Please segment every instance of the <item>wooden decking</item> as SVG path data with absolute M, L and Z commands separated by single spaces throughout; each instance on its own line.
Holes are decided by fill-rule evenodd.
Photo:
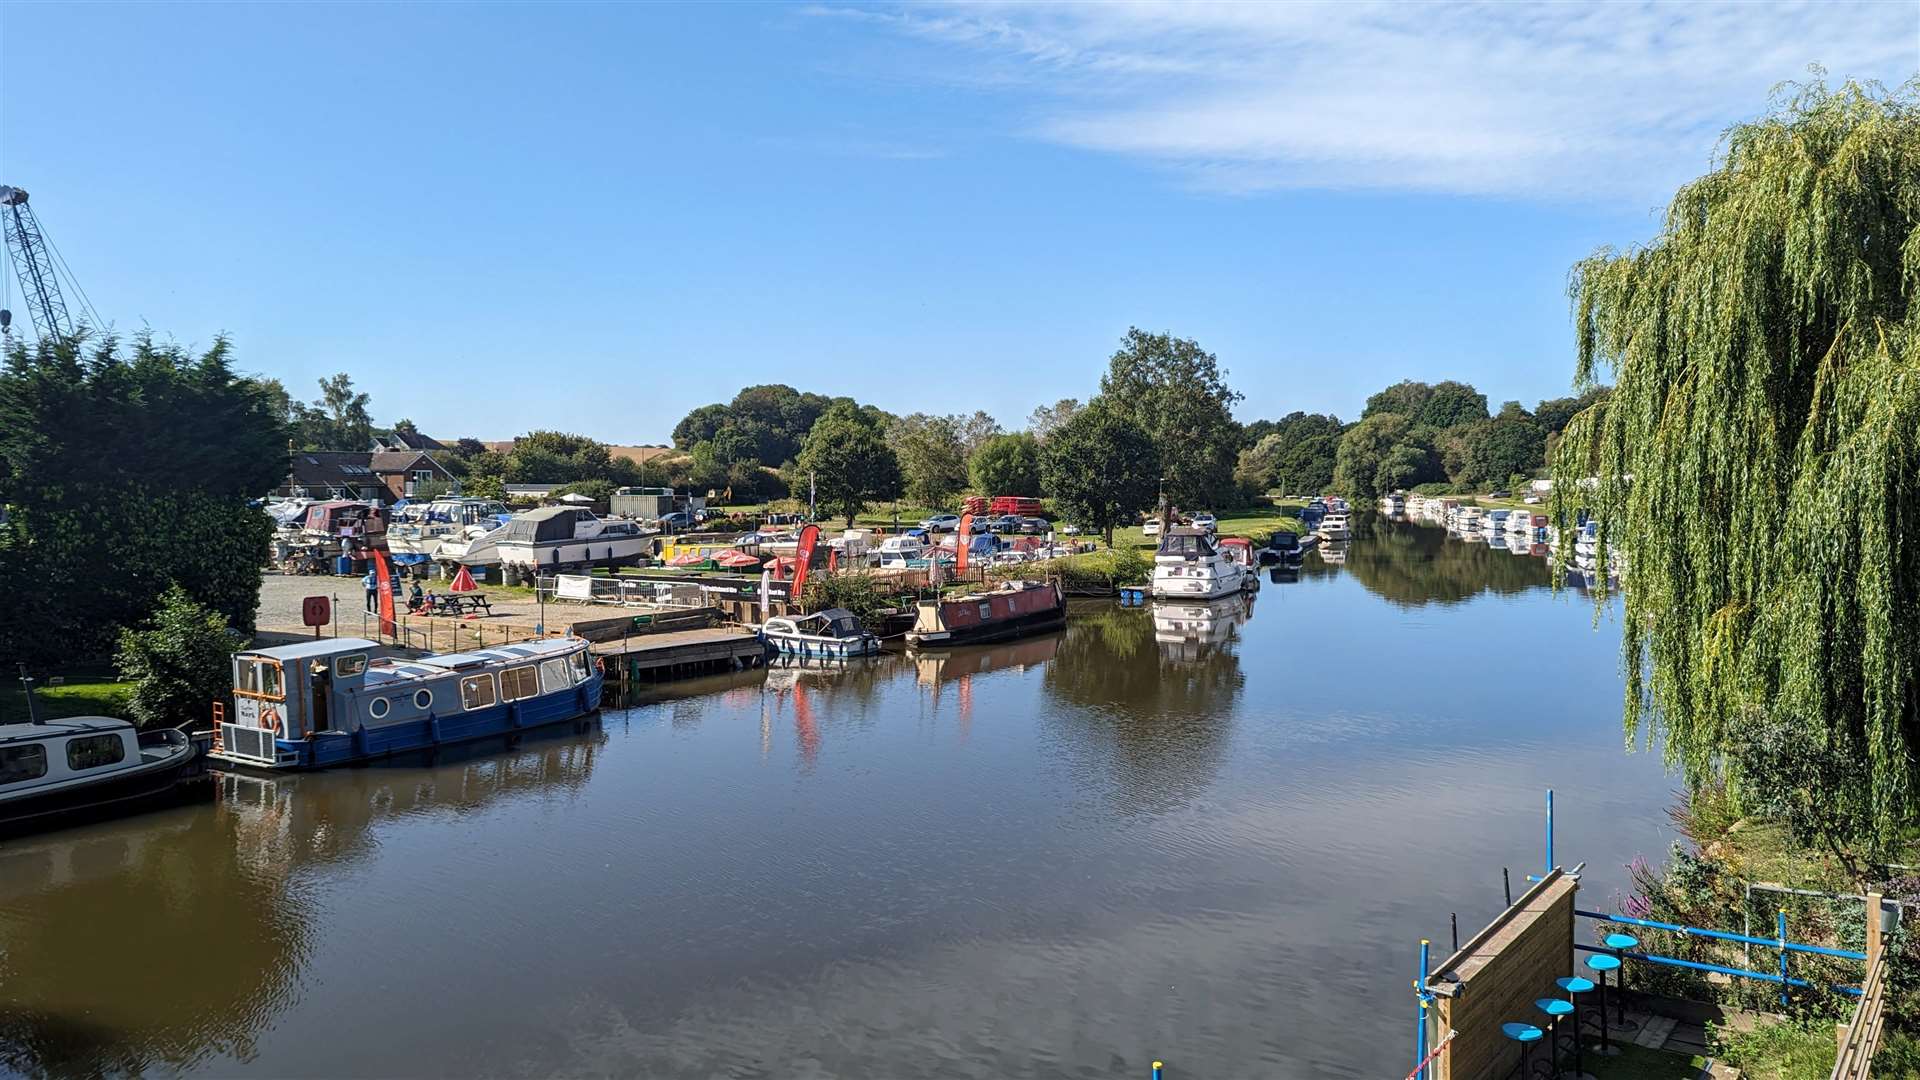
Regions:
M 608 677 L 613 682 L 649 681 L 713 671 L 755 666 L 764 661 L 765 647 L 752 630 L 740 626 L 720 625 L 703 628 L 667 631 L 594 643 L 590 648 L 594 655 L 604 660 Z

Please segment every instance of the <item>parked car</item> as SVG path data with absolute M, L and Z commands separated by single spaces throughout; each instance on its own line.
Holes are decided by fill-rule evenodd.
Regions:
M 1023 519 L 1019 516 L 1009 514 L 994 519 L 988 524 L 989 531 L 997 534 L 1004 533 L 1016 533 L 1021 531 Z
M 1063 535 L 1072 536 L 1076 536 L 1080 535 L 1081 531 L 1080 527 L 1075 524 L 1067 523 L 1060 527 L 1059 532 Z
M 1161 529 L 1161 521 L 1157 516 L 1148 519 L 1143 526 L 1143 535 L 1147 537 L 1156 537 L 1160 535 Z
M 660 520 L 660 526 L 663 531 L 670 532 L 677 530 L 691 530 L 694 522 L 693 516 L 688 511 L 675 511 L 663 516 Z
M 1511 493 L 1504 490 L 1498 490 L 1490 493 L 1488 497 L 1496 499 L 1506 499 L 1511 498 Z
M 1046 519 L 1035 517 L 1023 517 L 1021 521 L 1021 531 L 1026 534 L 1035 535 L 1043 535 L 1050 530 L 1051 525 Z
M 1203 513 L 1193 516 L 1191 524 L 1195 527 L 1211 532 L 1217 530 L 1217 518 L 1210 513 Z
M 949 532 L 957 530 L 960 522 L 960 516 L 956 514 L 943 514 L 933 516 L 923 520 L 919 523 L 920 527 L 931 532 Z

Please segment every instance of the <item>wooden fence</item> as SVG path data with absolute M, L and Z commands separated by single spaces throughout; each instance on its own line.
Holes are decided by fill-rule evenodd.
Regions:
M 1884 1030 L 1884 1009 L 1887 990 L 1886 960 L 1882 928 L 1883 896 L 1877 893 L 1868 893 L 1866 897 L 1866 973 L 1861 985 L 1862 993 L 1852 1020 L 1837 1031 L 1838 1054 L 1830 1080 L 1869 1080 L 1872 1060 L 1878 1050 Z

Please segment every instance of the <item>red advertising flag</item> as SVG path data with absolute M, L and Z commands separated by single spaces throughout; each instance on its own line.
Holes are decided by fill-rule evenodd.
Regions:
M 808 574 L 813 553 L 819 537 L 819 530 L 817 526 L 809 524 L 803 528 L 799 535 L 796 548 L 794 577 L 790 595 L 796 601 L 800 599 Z
M 970 543 L 970 532 L 973 519 L 973 513 L 966 513 L 961 518 L 956 531 L 956 555 L 955 568 L 956 576 L 964 574 L 967 568 Z
M 395 614 L 391 572 L 384 549 L 374 548 L 371 552 L 375 562 L 376 579 L 379 598 L 380 633 L 387 636 L 397 635 L 397 624 Z

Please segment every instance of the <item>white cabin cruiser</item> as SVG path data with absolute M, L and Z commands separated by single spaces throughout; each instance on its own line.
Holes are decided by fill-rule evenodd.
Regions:
M 1345 510 L 1329 512 L 1321 521 L 1318 531 L 1324 539 L 1337 541 L 1349 539 L 1350 535 L 1350 517 Z
M 1203 530 L 1187 526 L 1177 526 L 1165 530 L 1155 554 L 1151 591 L 1154 598 L 1209 599 L 1258 588 L 1259 579 L 1249 560 L 1237 559 L 1228 554 L 1214 538 Z
M 387 532 L 389 550 L 397 554 L 435 555 L 442 540 L 452 537 L 463 537 L 470 526 L 481 526 L 483 532 L 491 530 L 508 517 L 508 509 L 497 500 L 459 497 L 442 497 L 425 504 L 416 504 L 401 512 L 389 526 Z
M 158 806 L 194 793 L 212 794 L 205 757 L 185 734 L 171 728 L 141 733 L 125 720 L 94 716 L 0 725 L 0 835 L 14 834 Z
M 496 533 L 486 536 L 497 549 L 501 566 L 511 569 L 551 571 L 562 567 L 637 565 L 651 555 L 656 533 L 642 531 L 637 521 L 599 518 L 586 509 L 574 507 L 546 507 L 513 517 Z

